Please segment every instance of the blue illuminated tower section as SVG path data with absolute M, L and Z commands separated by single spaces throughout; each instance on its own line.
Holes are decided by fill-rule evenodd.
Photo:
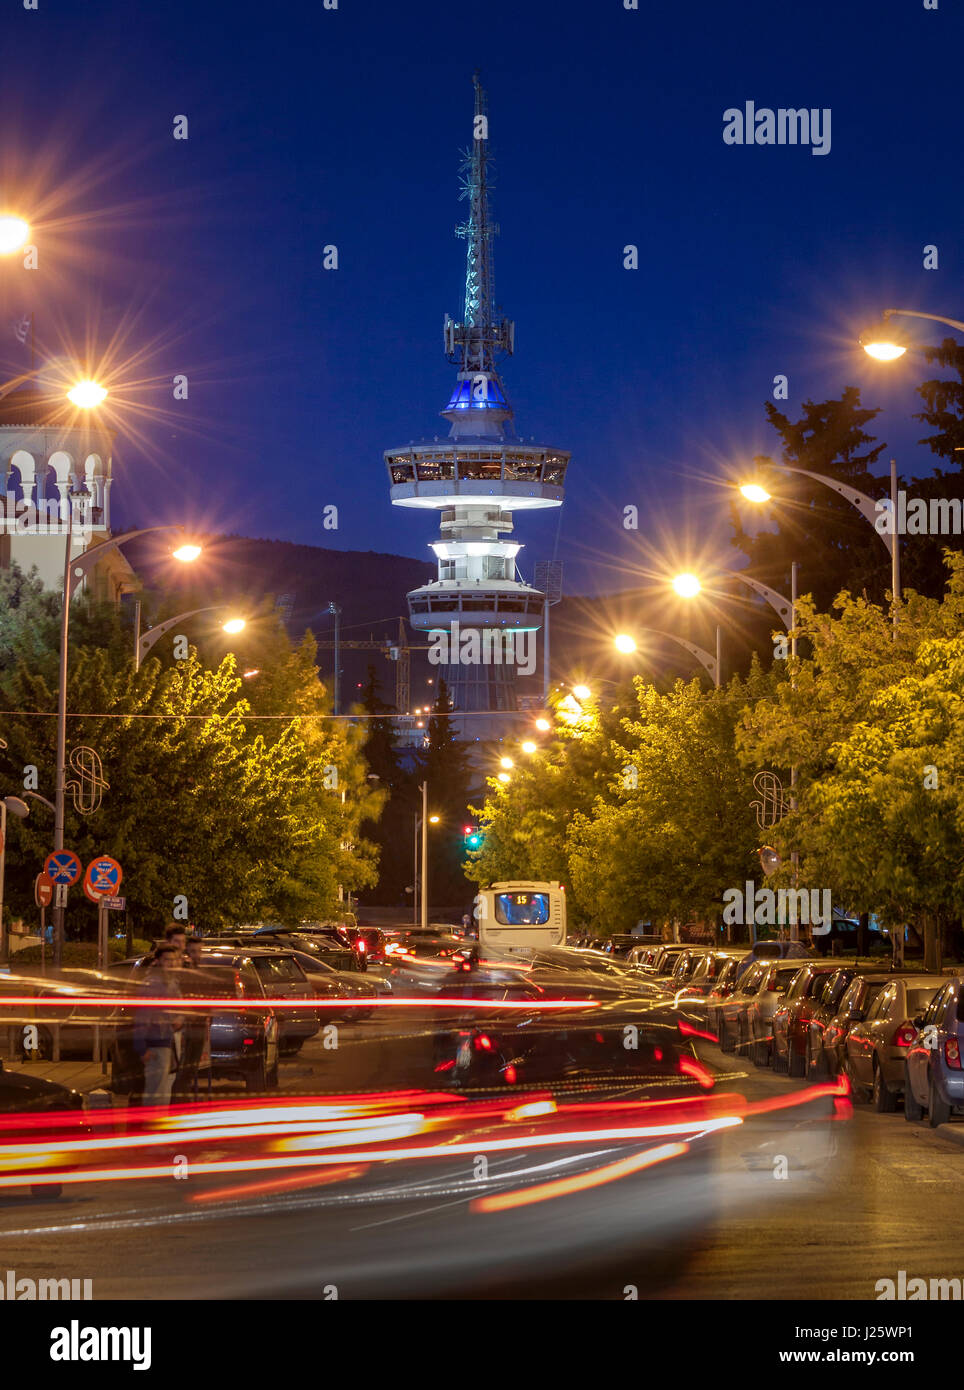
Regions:
M 462 196 L 468 203 L 468 217 L 456 232 L 467 244 L 464 308 L 461 323 L 445 316 L 444 341 L 447 358 L 457 368 L 456 383 L 442 416 L 451 423 L 447 439 L 415 443 L 385 452 L 393 505 L 438 512 L 441 538 L 432 544 L 438 561 L 438 579 L 407 594 L 412 627 L 423 632 L 484 630 L 535 632 L 542 627 L 545 595 L 522 579 L 516 560 L 522 545 L 512 539 L 515 513 L 562 506 L 569 453 L 549 446 L 518 441 L 513 428 L 513 414 L 498 372 L 497 362 L 514 351 L 514 325 L 495 309 L 492 241 L 498 230 L 492 221 L 490 205 L 491 168 L 486 97 L 476 74 L 472 141 L 462 164 Z M 470 664 L 454 661 L 439 670 L 449 685 L 456 711 L 472 714 L 516 709 L 515 672 L 511 663 L 491 660 Z

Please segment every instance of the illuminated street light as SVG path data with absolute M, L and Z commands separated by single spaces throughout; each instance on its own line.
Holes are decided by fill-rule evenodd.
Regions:
M 429 815 L 429 824 L 438 824 L 441 818 L 437 815 Z
M 230 635 L 234 635 L 243 631 L 246 626 L 246 621 L 242 618 L 234 618 L 226 621 L 223 625 L 223 630 Z
M 679 596 L 687 599 L 692 598 L 699 594 L 701 590 L 701 584 L 697 577 L 690 573 L 682 573 L 673 578 L 672 587 Z
M 25 244 L 30 234 L 30 228 L 27 222 L 21 218 L 11 214 L 2 214 L 0 218 L 0 255 L 9 255 L 22 248 Z
M 634 639 L 628 634 L 618 634 L 614 640 L 614 645 L 619 652 L 626 654 L 631 654 L 637 650 L 637 645 Z
M 592 695 L 590 688 L 583 684 L 573 686 L 572 693 L 579 701 L 591 699 Z
M 251 668 L 242 673 L 244 679 L 250 679 L 260 674 L 260 668 Z
M 197 559 L 202 553 L 202 548 L 195 544 L 184 544 L 172 552 L 172 557 L 183 563 L 190 563 Z
M 754 483 L 748 483 L 740 486 L 739 490 L 745 499 L 753 503 L 758 504 L 766 503 L 771 500 L 771 495 L 765 488 L 758 484 Z
M 506 772 L 500 772 L 498 775 L 498 780 L 504 784 L 508 784 L 511 780 L 510 775 Z
M 522 743 L 521 747 L 523 752 L 527 754 L 534 754 L 537 750 L 537 745 L 534 741 L 528 740 Z
M 551 724 L 547 719 L 543 718 L 536 719 L 535 728 L 542 732 L 548 732 L 551 728 Z
M 509 757 L 504 757 L 500 759 L 500 765 L 503 769 L 510 770 L 514 767 L 514 761 Z
M 108 394 L 107 389 L 90 379 L 84 379 L 76 384 L 67 394 L 67 398 L 77 407 L 83 409 L 91 409 L 101 404 Z

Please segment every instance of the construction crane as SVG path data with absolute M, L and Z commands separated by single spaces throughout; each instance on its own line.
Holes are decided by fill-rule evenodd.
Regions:
M 398 715 L 407 715 L 410 711 L 411 687 L 411 652 L 429 650 L 427 645 L 413 646 L 406 641 L 405 619 L 398 617 L 398 639 L 393 643 L 389 638 L 353 641 L 349 640 L 320 641 L 316 644 L 320 649 L 380 651 L 387 659 L 395 661 L 395 710 Z M 334 672 L 335 708 L 340 707 L 337 695 L 340 682 L 340 671 Z

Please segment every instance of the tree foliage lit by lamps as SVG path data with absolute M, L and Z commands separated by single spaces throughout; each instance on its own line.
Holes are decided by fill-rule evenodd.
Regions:
M 93 566 L 110 550 L 119 548 L 129 540 L 157 531 L 182 528 L 166 526 L 142 528 L 124 533 L 72 558 L 74 499 L 85 494 L 85 489 L 72 489 L 69 493 L 62 602 L 58 692 L 56 770 L 54 812 L 54 850 L 60 852 L 64 847 L 64 811 L 65 805 L 67 686 L 70 606 L 75 590 Z M 64 935 L 64 906 L 54 906 L 53 962 L 55 970 L 61 966 Z M 197 554 L 201 553 L 199 547 L 190 547 Z

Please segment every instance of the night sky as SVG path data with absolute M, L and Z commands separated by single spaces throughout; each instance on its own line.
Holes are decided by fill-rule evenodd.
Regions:
M 465 246 L 452 233 L 466 206 L 458 200 L 458 154 L 470 139 L 474 67 L 488 88 L 496 185 L 496 296 L 516 325 L 516 355 L 503 367 L 519 433 L 572 450 L 565 512 L 521 519 L 522 571 L 556 552 L 570 592 L 631 587 L 667 563 L 740 563 L 728 546 L 726 471 L 777 443 L 762 414 L 776 373 L 789 375 L 788 412 L 858 384 L 904 474 L 927 472 L 937 460 L 918 444 L 915 386 L 929 372 L 920 358 L 882 368 L 853 347 L 857 330 L 889 305 L 964 316 L 961 267 L 960 60 L 964 30 L 954 0 L 850 0 L 655 4 L 626 12 L 621 0 L 493 0 L 481 7 L 422 0 L 257 3 L 43 0 L 34 13 L 8 2 L 0 22 L 4 59 L 2 195 L 34 222 L 41 269 L 0 268 L 4 322 L 34 310 L 40 358 L 91 348 L 91 362 L 108 380 L 116 429 L 114 526 L 186 519 L 214 530 L 431 559 L 432 518 L 390 508 L 382 450 L 448 430 L 439 416 L 454 378 L 440 344 L 444 312 L 461 317 Z M 725 146 L 722 112 L 751 100 L 759 106 L 831 108 L 831 149 Z M 0 322 L 4 366 L 23 369 L 24 353 Z M 640 506 L 639 534 L 622 529 L 625 505 Z M 172 400 L 174 374 L 189 375 L 189 401 Z M 937 244 L 941 269 L 923 270 L 923 246 Z M 339 530 L 322 530 L 324 505 L 339 507 Z M 639 246 L 639 270 L 623 269 L 624 245 Z M 188 141 L 172 139 L 174 116 L 188 115 Z M 339 269 L 322 269 L 324 245 L 338 246 Z

